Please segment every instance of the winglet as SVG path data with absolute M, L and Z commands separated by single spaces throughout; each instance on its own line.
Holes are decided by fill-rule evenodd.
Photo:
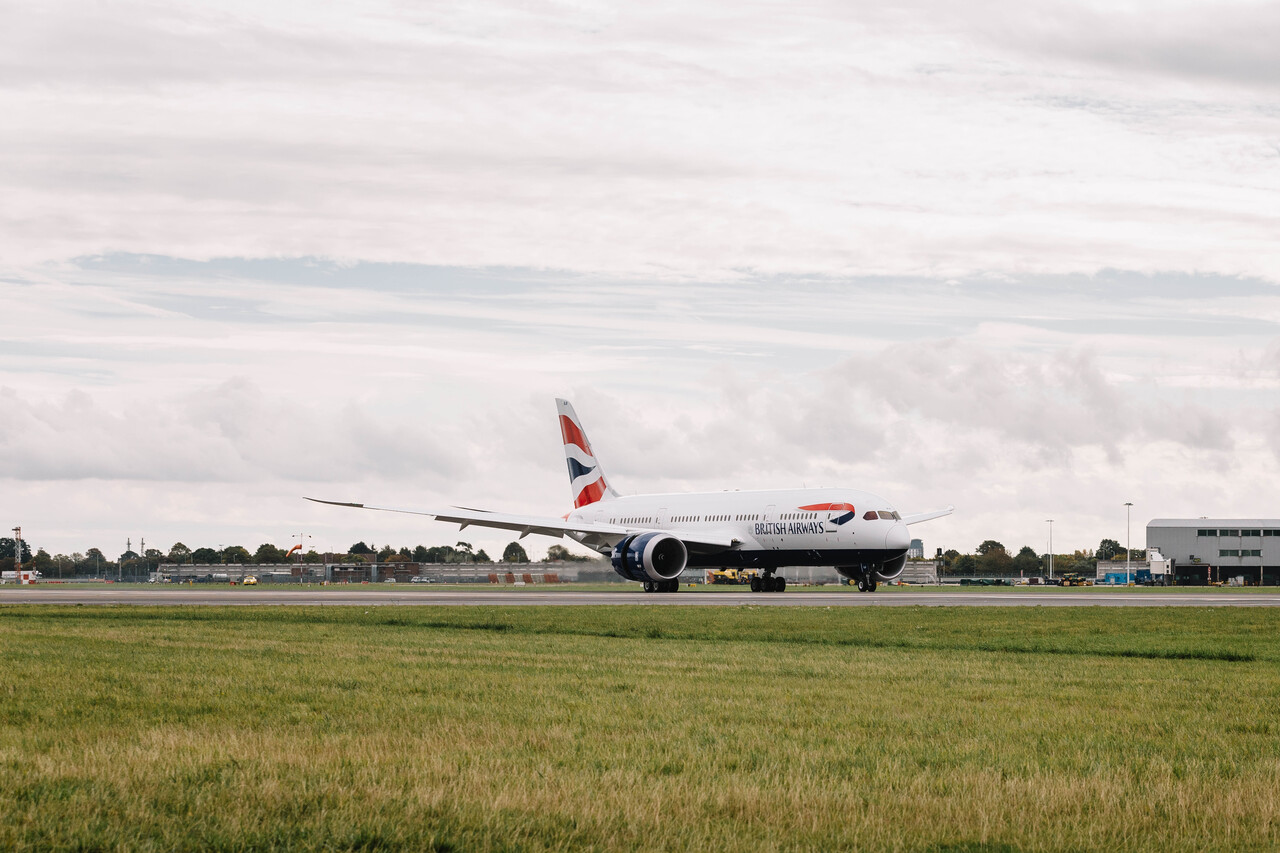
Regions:
M 950 515 L 955 509 L 954 505 L 946 507 L 946 509 L 904 516 L 902 520 L 907 525 L 923 522 Z
M 364 504 L 360 503 L 331 501 L 306 497 L 303 498 L 306 500 L 322 504 L 355 508 L 364 508 Z

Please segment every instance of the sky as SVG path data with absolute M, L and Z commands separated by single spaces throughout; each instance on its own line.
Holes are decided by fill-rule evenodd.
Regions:
M 571 398 L 615 487 L 625 493 L 841 485 L 876 492 L 905 513 L 955 505 L 955 514 L 913 529 L 926 545 L 970 552 L 985 539 L 1046 551 L 1049 524 L 1059 553 L 1126 538 L 1126 501 L 1137 548 L 1152 517 L 1280 517 L 1280 51 L 1280 5 L 1259 2 L 776 4 L 94 2 L 0 3 L 0 399 L 0 522 L 51 553 L 148 547 L 292 544 L 343 551 L 356 540 L 396 546 L 470 541 L 496 555 L 510 537 L 413 518 L 313 506 L 303 495 L 425 510 L 454 504 L 559 516 L 572 506 L 552 398 Z M 533 536 L 523 542 L 536 558 L 555 540 Z

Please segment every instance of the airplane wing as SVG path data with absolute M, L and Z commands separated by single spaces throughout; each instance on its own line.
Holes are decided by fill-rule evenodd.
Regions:
M 627 536 L 655 529 L 579 521 L 571 522 L 565 519 L 492 512 L 484 510 L 456 507 L 440 510 L 424 511 L 370 506 L 359 503 L 330 501 L 306 497 L 308 501 L 335 506 L 427 516 L 443 522 L 458 523 L 461 531 L 470 525 L 518 531 L 521 538 L 533 533 L 559 538 L 567 534 L 582 534 L 584 543 L 592 547 L 597 543 L 611 547 Z M 728 549 L 741 544 L 740 540 L 711 531 L 692 537 L 671 531 L 658 531 L 675 535 L 687 546 L 699 551 Z
M 945 509 L 903 516 L 902 521 L 908 525 L 914 524 L 931 520 L 949 515 L 954 511 L 955 506 L 950 506 Z

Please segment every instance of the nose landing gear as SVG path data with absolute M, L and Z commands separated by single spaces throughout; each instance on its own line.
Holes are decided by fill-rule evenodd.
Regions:
M 859 568 L 854 567 L 840 570 L 847 576 L 852 576 L 859 592 L 874 592 L 878 586 L 878 582 L 874 572 L 865 568 Z

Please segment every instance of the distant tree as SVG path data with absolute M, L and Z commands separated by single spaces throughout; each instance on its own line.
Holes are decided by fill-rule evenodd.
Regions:
M 303 563 L 310 564 L 317 564 L 323 562 L 323 555 L 319 554 L 313 548 L 302 555 L 301 560 Z
M 503 562 L 524 563 L 529 562 L 528 556 L 524 548 L 518 542 L 512 541 L 505 547 L 502 558 Z
M 993 551 L 997 550 L 1002 552 L 1006 551 L 1005 547 L 997 541 L 993 540 L 986 540 L 976 549 L 976 553 L 980 556 L 984 556 Z
M 492 560 L 483 549 L 482 549 L 474 554 L 474 562 L 479 563 L 491 563 Z
M 384 558 L 380 558 L 382 562 L 391 563 L 402 563 L 409 562 L 409 558 L 399 553 L 392 553 Z
M 223 562 L 230 564 L 243 564 L 252 562 L 253 557 L 247 549 L 242 546 L 237 545 L 228 547 L 222 550 Z
M 1035 575 L 1040 571 L 1041 565 L 1041 558 L 1030 546 L 1023 546 L 1018 553 L 1013 559 L 1013 570 L 1021 575 Z
M 396 554 L 395 549 L 389 546 L 384 546 L 376 552 L 379 562 L 386 562 L 388 559 Z
M 54 569 L 54 565 L 52 557 L 45 550 L 41 548 L 32 557 L 29 564 L 32 569 L 38 571 L 45 576 L 49 576 Z
M 953 573 L 959 575 L 967 576 L 976 575 L 978 566 L 976 560 L 973 555 L 964 554 L 958 556 L 953 565 Z
M 404 559 L 404 561 L 412 561 L 412 552 L 406 547 L 401 547 L 396 553 Z
M 1013 560 L 1008 554 L 1003 547 L 993 547 L 977 558 L 980 574 L 992 576 L 1002 576 L 1009 575 L 1013 569 Z
M 171 548 L 168 554 L 167 559 L 175 563 L 181 563 L 191 560 L 193 552 L 186 545 L 181 542 L 177 542 Z
M 15 538 L 0 538 L 0 559 L 6 558 L 13 559 L 15 554 Z M 25 564 L 31 561 L 31 553 L 29 544 L 25 539 L 22 540 L 21 557 L 21 561 Z
M 214 549 L 206 547 L 200 547 L 191 552 L 191 562 L 194 564 L 211 564 L 219 562 L 220 556 L 220 552 Z
M 431 555 L 428 549 L 425 546 L 421 545 L 416 546 L 412 555 L 414 562 L 424 563 L 425 562 L 431 562 Z
M 461 552 L 469 557 L 473 554 L 473 547 L 470 543 L 458 541 L 455 547 Z
M 954 570 L 955 563 L 960 555 L 958 551 L 954 549 L 948 549 L 943 553 L 942 558 L 943 564 L 942 568 L 944 573 L 948 573 Z
M 115 568 L 116 564 L 106 559 L 100 550 L 96 548 L 91 548 L 84 554 L 76 553 L 72 555 L 73 564 L 72 569 L 76 574 L 87 575 L 94 575 Z M 120 565 L 136 564 L 141 557 L 130 551 L 125 553 L 131 555 L 131 562 L 122 557 Z
M 142 559 L 137 562 L 132 568 L 135 575 L 139 572 L 144 572 L 157 570 L 162 562 L 166 560 L 166 555 L 158 549 L 148 548 L 144 551 Z
M 1109 561 L 1114 559 L 1118 556 L 1122 556 L 1124 551 L 1121 545 L 1113 539 L 1108 539 L 1104 538 L 1101 541 L 1096 552 L 1097 559 L 1105 561 Z
M 550 562 L 566 561 L 567 562 L 589 562 L 593 559 L 591 557 L 576 555 L 563 546 L 558 544 L 553 544 L 548 549 L 545 561 Z
M 287 551 L 269 543 L 262 543 L 253 556 L 253 561 L 258 564 L 266 564 L 281 563 L 287 561 Z
M 371 548 L 362 541 L 359 541 L 350 547 L 348 551 L 349 554 L 360 555 L 369 555 L 375 553 Z
M 464 561 L 451 546 L 434 546 L 429 548 L 422 548 L 422 555 L 415 551 L 415 556 L 418 562 L 437 563 L 455 563 Z
M 1092 553 L 1087 550 L 1078 550 L 1070 554 L 1059 554 L 1054 556 L 1054 565 L 1055 575 L 1071 572 L 1089 575 L 1096 573 L 1097 565 Z

